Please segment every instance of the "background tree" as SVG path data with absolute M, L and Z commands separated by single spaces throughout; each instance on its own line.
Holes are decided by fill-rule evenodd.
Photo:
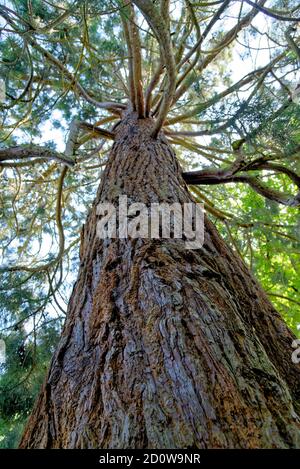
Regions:
M 296 332 L 299 321 L 299 218 L 299 105 L 297 101 L 297 74 L 300 59 L 298 30 L 299 10 L 298 2 L 238 2 L 142 1 L 62 2 L 58 5 L 45 1 L 4 2 L 1 6 L 1 70 L 3 90 L 0 160 L 3 181 L 1 225 L 3 266 L 1 270 L 1 330 L 8 344 L 8 360 L 0 373 L 2 446 L 15 445 L 24 420 L 29 411 L 62 322 L 77 265 L 78 244 L 81 238 L 80 274 L 71 298 L 65 328 L 37 405 L 21 444 L 25 446 L 51 447 L 230 446 L 296 446 L 299 371 L 290 359 L 292 337 L 239 258 L 243 259 L 258 277 L 290 327 Z M 91 204 L 100 179 L 101 185 L 95 203 L 125 191 L 134 200 L 200 200 L 235 254 L 223 243 L 208 220 L 205 249 L 198 254 L 185 252 L 172 242 L 112 243 L 105 247 L 95 242 L 95 205 Z M 75 414 L 60 399 L 69 393 Z M 124 262 L 124 272 L 119 262 L 127 252 L 135 262 Z M 79 230 L 90 206 L 90 215 L 80 237 Z M 172 146 L 183 169 L 182 175 L 175 163 Z M 149 144 L 151 159 L 140 143 Z M 172 182 L 164 188 L 167 174 Z M 125 378 L 124 394 L 119 392 Z M 7 427 L 14 430 L 6 438 Z

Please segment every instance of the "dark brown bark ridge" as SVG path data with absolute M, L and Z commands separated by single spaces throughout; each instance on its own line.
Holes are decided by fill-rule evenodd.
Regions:
M 21 448 L 281 448 L 300 446 L 299 427 L 299 399 L 300 369 L 291 360 L 293 336 L 247 268 L 221 239 L 211 222 L 205 221 L 205 245 L 199 250 L 187 250 L 182 240 L 111 240 L 103 242 L 96 237 L 96 205 L 102 201 L 116 202 L 119 195 L 126 194 L 131 202 L 187 202 L 191 200 L 172 149 L 161 133 L 156 141 L 151 136 L 153 124 L 150 119 L 137 120 L 134 114 L 124 119 L 116 129 L 116 137 L 105 173 L 82 234 L 79 275 L 70 299 L 66 323 L 48 374 L 20 444 Z

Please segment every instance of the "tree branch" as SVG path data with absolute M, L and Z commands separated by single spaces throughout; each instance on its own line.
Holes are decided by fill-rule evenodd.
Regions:
M 107 102 L 102 102 L 98 101 L 89 94 L 77 80 L 73 74 L 57 59 L 49 52 L 37 43 L 33 38 L 29 37 L 28 39 L 28 43 L 42 54 L 47 60 L 58 68 L 76 90 L 84 99 L 92 104 L 97 107 L 116 113 L 120 115 L 122 109 L 126 109 L 126 105 L 121 103 Z
M 87 130 L 91 132 L 96 137 L 103 137 L 110 140 L 114 140 L 114 133 L 113 133 L 110 131 L 86 122 L 79 122 L 78 124 L 81 129 Z
M 238 34 L 241 30 L 249 25 L 258 12 L 259 11 L 254 8 L 239 21 L 238 21 L 236 25 L 226 33 L 222 40 L 218 44 L 208 55 L 206 58 L 201 61 L 197 66 L 196 70 L 201 73 L 215 58 L 218 54 L 236 38 Z M 174 98 L 174 102 L 178 101 L 180 98 L 190 87 L 198 78 L 197 73 L 193 74 L 189 74 L 177 90 Z M 263 5 L 267 0 L 260 0 L 258 5 Z
M 297 18 L 289 17 L 282 15 L 275 11 L 253 2 L 250 0 L 245 0 L 246 2 L 247 3 L 261 12 L 275 19 L 277 19 L 281 21 L 285 21 L 298 22 L 300 21 L 300 17 Z
M 249 73 L 238 81 L 227 88 L 206 101 L 198 104 L 190 111 L 180 115 L 172 117 L 169 117 L 165 124 L 168 126 L 175 123 L 181 122 L 200 113 L 205 111 L 229 95 L 239 90 L 248 84 L 255 80 L 260 78 L 264 74 L 271 70 L 278 62 L 286 56 L 286 50 L 276 57 L 268 64 L 260 68 Z
M 124 18 L 121 9 L 120 14 L 123 26 L 124 34 L 127 46 L 128 54 L 128 74 L 130 99 L 133 111 L 136 111 L 136 102 L 134 78 L 133 63 L 133 53 L 131 43 L 128 23 L 127 18 Z
M 146 117 L 149 117 L 151 108 L 152 100 L 152 93 L 154 89 L 158 83 L 161 75 L 163 71 L 163 66 L 160 62 L 156 70 L 153 75 L 153 76 L 145 93 L 145 113 Z
M 291 36 L 292 31 L 293 31 L 296 29 L 292 26 L 291 26 L 286 30 L 285 35 L 285 37 L 292 51 L 293 50 L 297 56 L 298 62 L 300 65 L 300 49 L 296 42 L 295 41 Z
M 22 145 L 18 146 L 2 149 L 4 148 L 0 148 L 0 167 L 2 161 L 12 160 L 16 160 L 30 158 L 34 158 L 53 159 L 70 167 L 74 166 L 75 163 L 73 159 L 70 158 L 64 154 L 58 152 L 47 148 L 36 145 Z
M 128 27 L 132 57 L 133 81 L 134 87 L 135 103 L 135 107 L 139 117 L 142 118 L 144 117 L 144 101 L 142 83 L 141 51 L 141 46 L 138 28 L 135 22 L 136 21 L 133 6 L 131 1 L 129 7 L 130 15 L 129 13 Z
M 206 169 L 198 171 L 186 172 L 183 173 L 183 178 L 187 184 L 198 185 L 211 185 L 231 183 L 245 183 L 247 184 L 258 193 L 266 198 L 287 206 L 296 207 L 300 206 L 300 177 L 291 170 L 281 165 L 265 162 L 261 158 L 252 163 L 246 164 L 241 156 L 233 163 L 231 167 L 225 169 L 213 170 Z M 298 193 L 294 196 L 289 195 L 270 188 L 266 185 L 262 183 L 258 177 L 246 175 L 241 175 L 236 173 L 248 171 L 262 169 L 273 170 L 279 173 L 286 174 L 295 184 L 298 188 Z
M 134 0 L 134 2 L 141 11 L 155 34 L 159 44 L 162 61 L 166 67 L 167 75 L 168 80 L 164 90 L 164 95 L 153 131 L 153 137 L 156 138 L 159 132 L 162 127 L 170 107 L 173 101 L 176 83 L 176 70 L 174 54 L 173 53 L 171 39 L 169 25 L 165 20 L 165 14 L 161 16 L 158 12 L 153 3 L 145 0 Z M 165 8 L 168 4 L 168 1 L 165 6 Z

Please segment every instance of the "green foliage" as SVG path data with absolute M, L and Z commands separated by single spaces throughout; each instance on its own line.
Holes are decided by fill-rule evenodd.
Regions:
M 215 201 L 217 206 L 221 206 L 224 211 L 228 211 L 236 217 L 230 225 L 230 236 L 226 226 L 223 222 L 216 220 L 218 228 L 228 242 L 241 255 L 263 286 L 266 292 L 270 295 L 270 299 L 283 316 L 296 335 L 300 338 L 300 304 L 299 300 L 300 284 L 300 276 L 299 259 L 300 251 L 298 210 L 281 208 L 277 204 L 266 202 L 261 196 L 242 186 L 231 186 L 226 193 L 226 198 L 217 187 L 210 191 L 210 197 Z
M 51 357 L 54 351 L 59 335 L 59 322 L 49 324 L 45 324 L 35 332 L 34 337 L 31 339 L 25 329 L 21 326 L 15 326 L 12 333 L 3 335 L 6 345 L 6 362 L 0 366 L 0 448 L 11 448 L 17 446 L 25 423 L 31 410 L 45 375 Z

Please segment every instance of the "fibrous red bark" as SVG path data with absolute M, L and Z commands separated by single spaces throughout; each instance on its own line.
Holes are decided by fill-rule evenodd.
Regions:
M 137 120 L 134 114 L 124 119 L 116 129 L 116 139 L 95 201 L 83 230 L 78 279 L 74 287 L 62 336 L 40 394 L 21 441 L 20 448 L 278 448 L 299 447 L 300 383 L 299 365 L 293 364 L 291 358 L 293 336 L 258 284 L 244 264 L 223 241 L 210 221 L 205 220 L 205 243 L 200 250 L 187 250 L 182 239 L 116 239 L 101 241 L 96 234 L 97 217 L 96 208 L 99 201 L 116 203 L 119 195 L 126 194 L 131 202 L 188 202 L 192 200 L 183 180 L 174 152 L 161 133 L 155 141 L 151 135 L 154 123 L 149 119 Z

